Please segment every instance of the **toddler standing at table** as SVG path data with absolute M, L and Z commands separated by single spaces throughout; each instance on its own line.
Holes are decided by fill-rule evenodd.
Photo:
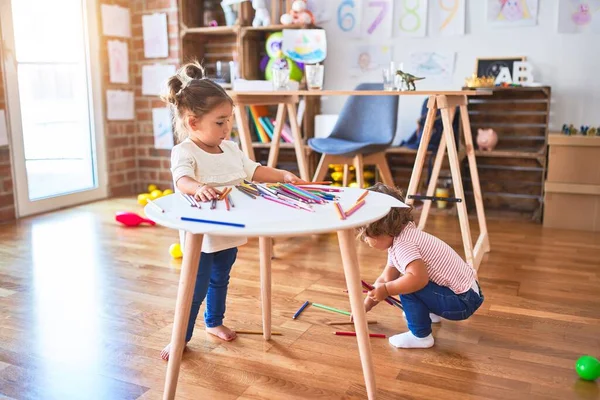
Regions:
M 162 98 L 170 105 L 175 124 L 175 129 L 179 144 L 173 147 L 171 155 L 171 170 L 176 191 L 194 196 L 199 201 L 206 202 L 218 197 L 218 186 L 229 186 L 241 183 L 244 179 L 265 182 L 303 183 L 300 179 L 290 172 L 263 166 L 249 159 L 234 142 L 227 140 L 231 132 L 234 102 L 221 86 L 205 77 L 204 68 L 196 62 L 185 64 L 168 82 L 168 94 Z M 206 307 L 204 318 L 207 332 L 225 341 L 230 341 L 236 338 L 236 332 L 223 325 L 226 303 L 226 298 L 231 268 L 236 259 L 237 247 L 246 243 L 247 238 L 204 235 L 202 249 L 193 297 L 191 311 L 186 334 L 186 343 L 191 340 L 196 319 L 202 302 L 206 297 Z M 170 344 L 161 351 L 161 357 L 166 360 L 169 358 Z M 183 247 L 184 232 L 180 231 L 180 239 Z
M 473 267 L 465 262 L 450 246 L 438 238 L 420 230 L 414 224 L 410 208 L 392 208 L 387 216 L 358 230 L 360 238 L 368 243 L 370 247 L 388 252 L 387 266 L 375 282 L 374 289 L 369 292 L 364 303 L 367 312 L 387 297 L 399 295 L 405 314 L 409 331 L 389 338 L 389 343 L 398 348 L 428 348 L 434 345 L 431 326 L 432 322 L 440 322 L 440 317 L 450 320 L 464 320 L 470 317 L 481 305 L 484 299 Z M 403 197 L 399 190 L 377 183 L 371 190 L 389 195 L 403 201 Z

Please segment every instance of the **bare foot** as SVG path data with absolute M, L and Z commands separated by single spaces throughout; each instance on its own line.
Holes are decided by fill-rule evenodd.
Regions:
M 170 348 L 171 344 L 170 343 L 161 351 L 160 355 L 163 360 L 168 361 L 170 353 Z M 187 344 L 184 348 L 184 352 L 187 351 Z
M 237 336 L 235 331 L 233 331 L 222 324 L 221 326 L 215 327 L 206 327 L 206 332 L 215 336 L 225 341 L 230 341 L 234 340 Z

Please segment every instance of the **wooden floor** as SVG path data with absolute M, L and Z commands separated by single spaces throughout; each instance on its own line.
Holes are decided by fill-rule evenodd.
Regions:
M 167 248 L 178 239 L 176 232 L 163 228 L 123 228 L 112 220 L 116 210 L 142 211 L 131 199 L 121 199 L 92 204 L 0 226 L 0 397 L 27 399 L 161 399 L 166 367 L 158 352 L 169 341 L 179 272 L 179 263 L 171 261 Z M 396 350 L 384 339 L 372 339 L 379 399 L 600 399 L 598 384 L 578 380 L 574 368 L 575 359 L 584 354 L 600 355 L 600 235 L 570 231 L 548 230 L 534 223 L 489 220 L 492 250 L 480 268 L 480 281 L 486 299 L 481 309 L 467 322 L 444 321 L 433 329 L 437 344 L 428 350 Z M 366 399 L 355 338 L 333 336 L 334 327 L 325 324 L 339 315 L 308 307 L 297 321 L 290 318 L 306 299 L 349 310 L 336 236 L 329 235 L 278 240 L 275 249 L 278 259 L 273 262 L 273 327 L 284 334 L 266 343 L 259 337 L 244 336 L 229 344 L 206 335 L 200 320 L 181 367 L 178 399 Z M 261 320 L 256 239 L 240 249 L 230 285 L 226 323 L 233 328 L 260 329 Z M 370 331 L 390 335 L 407 330 L 399 310 L 382 303 L 368 315 L 379 322 Z M 363 278 L 373 281 L 386 261 L 386 253 L 375 251 L 357 243 Z M 462 249 L 457 219 L 436 216 L 427 227 L 456 248 Z

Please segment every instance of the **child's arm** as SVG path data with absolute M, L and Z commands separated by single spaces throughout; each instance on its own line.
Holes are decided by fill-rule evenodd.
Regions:
M 217 197 L 220 192 L 216 189 L 207 185 L 203 184 L 188 176 L 184 176 L 177 180 L 176 185 L 179 190 L 183 193 L 187 194 L 192 195 L 198 200 L 203 201 L 209 201 Z
M 422 259 L 417 259 L 408 264 L 404 275 L 392 281 L 375 284 L 376 288 L 369 292 L 369 297 L 376 301 L 380 301 L 384 299 L 388 296 L 395 296 L 401 294 L 407 294 L 415 292 L 425 287 L 429 283 L 429 278 L 426 267 Z
M 264 166 L 260 166 L 256 168 L 252 180 L 259 182 L 271 182 L 300 183 L 307 183 L 303 180 L 302 180 L 292 173 L 287 171 Z

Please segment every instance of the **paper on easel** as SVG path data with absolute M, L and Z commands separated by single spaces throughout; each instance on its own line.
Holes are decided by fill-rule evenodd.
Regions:
M 125 84 L 129 83 L 128 47 L 127 42 L 116 40 L 109 40 L 107 43 L 109 62 L 109 79 L 111 83 L 120 83 Z
M 106 36 L 122 37 L 131 38 L 131 17 L 129 8 L 122 7 L 115 5 L 102 4 L 101 7 L 103 34 Z
M 157 64 L 153 65 L 146 65 L 142 67 L 142 95 L 160 95 L 166 91 L 166 83 L 170 77 L 176 73 L 176 66 L 169 64 Z
M 147 58 L 164 58 L 168 57 L 168 42 L 167 19 L 167 13 L 156 13 L 149 15 L 144 15 L 142 18 L 142 22 L 144 46 L 144 56 Z
M 154 147 L 158 149 L 172 149 L 173 145 L 174 145 L 172 123 L 170 111 L 168 108 L 152 108 L 154 140 Z
M 107 90 L 106 94 L 107 102 L 107 120 L 119 121 L 122 120 L 134 120 L 134 91 L 111 90 Z
M 5 116 L 5 112 L 4 110 L 0 110 L 0 147 L 8 145 L 8 138 L 6 120 Z

